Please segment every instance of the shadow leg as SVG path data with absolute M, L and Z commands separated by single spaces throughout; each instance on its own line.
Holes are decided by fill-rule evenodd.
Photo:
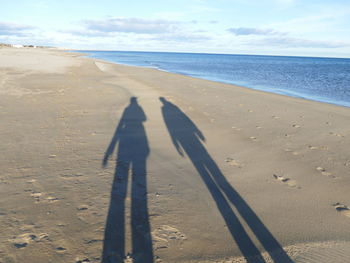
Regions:
M 140 158 L 133 161 L 132 188 L 132 200 L 131 217 L 132 235 L 133 255 L 135 263 L 153 263 L 153 253 L 151 233 L 150 225 L 149 220 L 147 200 L 147 185 L 146 162 L 146 158 Z
M 206 162 L 208 169 L 212 175 L 216 183 L 220 188 L 226 196 L 231 203 L 235 206 L 237 210 L 253 232 L 265 249 L 270 255 L 274 262 L 291 263 L 292 261 L 288 255 L 285 252 L 282 247 L 279 243 L 253 210 L 235 189 L 234 189 L 221 172 L 216 163 L 209 156 Z
M 247 233 L 232 209 L 230 205 L 218 186 L 217 185 L 208 171 L 201 161 L 193 162 L 202 179 L 213 198 L 230 232 L 236 243 L 243 255 L 249 263 L 261 263 L 265 262 L 259 251 Z M 192 161 L 196 159 L 193 157 Z
M 125 256 L 125 201 L 127 193 L 128 177 L 128 172 L 130 164 L 129 162 L 118 160 L 114 179 L 112 187 L 110 205 L 108 213 L 107 221 L 106 225 L 104 243 L 103 252 L 103 256 L 102 263 L 123 263 Z

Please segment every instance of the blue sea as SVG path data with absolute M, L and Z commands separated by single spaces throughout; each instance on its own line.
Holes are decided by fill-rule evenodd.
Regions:
M 275 93 L 350 107 L 350 59 L 334 58 L 300 57 L 274 56 L 213 54 L 189 53 L 151 52 L 104 51 L 92 51 L 82 50 L 91 57 L 101 59 L 116 63 L 138 66 L 150 67 L 165 71 L 182 74 L 204 79 L 222 82 Z

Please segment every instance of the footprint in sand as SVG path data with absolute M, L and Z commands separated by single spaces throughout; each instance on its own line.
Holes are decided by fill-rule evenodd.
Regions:
M 56 252 L 61 253 L 62 253 L 66 252 L 67 249 L 63 246 L 59 246 L 55 247 Z
M 90 209 L 89 208 L 89 206 L 87 205 L 81 205 L 77 207 L 77 210 L 82 211 Z
M 299 155 L 299 152 L 295 151 L 294 151 L 291 149 L 287 148 L 286 150 L 285 148 L 285 152 L 291 153 L 292 155 L 297 156 Z
M 60 176 L 63 180 L 64 179 L 68 180 L 72 179 L 75 180 L 73 179 L 78 179 L 78 178 L 83 176 L 83 174 L 77 173 L 75 174 L 64 174 Z
M 26 183 L 31 184 L 32 184 L 36 183 L 36 179 L 32 179 L 27 181 L 26 182 Z
M 297 182 L 294 180 L 290 180 L 292 179 L 279 175 L 273 174 L 273 176 L 276 180 L 281 182 L 289 186 L 290 187 L 297 187 L 299 189 L 302 187 L 297 186 Z
M 238 128 L 234 126 L 231 127 L 231 128 L 237 131 L 241 131 L 241 128 Z
M 26 233 L 21 235 L 20 235 L 11 239 L 9 239 L 9 243 L 10 242 L 17 248 L 24 248 L 28 246 L 31 242 L 39 242 L 50 241 L 48 234 L 45 233 L 41 233 L 37 235 L 32 233 Z
M 97 222 L 95 221 L 101 218 L 103 214 L 95 210 L 93 206 L 84 204 L 82 205 L 81 205 L 76 208 L 77 210 L 77 217 L 80 221 L 88 224 L 95 223 Z
M 155 250 L 160 249 L 168 248 L 172 243 L 181 243 L 187 239 L 186 235 L 179 231 L 177 228 L 166 225 L 163 225 L 158 227 L 150 234 L 152 234 L 152 238 L 154 245 Z
M 40 192 L 33 192 L 32 191 L 31 196 L 35 198 L 37 202 L 38 202 L 40 198 L 42 195 L 42 193 Z
M 46 196 L 44 199 L 43 194 L 43 193 L 35 191 L 34 190 L 31 194 L 32 198 L 33 196 L 36 202 L 40 202 L 45 201 L 51 203 L 56 202 L 60 200 L 61 199 L 53 196 Z
M 57 253 L 62 254 L 67 252 L 68 250 L 67 245 L 65 244 L 67 244 L 66 240 L 62 239 L 58 240 L 56 240 L 51 244 L 52 250 L 53 250 Z
M 327 176 L 332 178 L 336 178 L 336 176 L 332 175 L 332 173 L 326 171 L 326 169 L 322 167 L 317 167 L 316 170 L 320 172 L 322 175 Z
M 336 211 L 348 217 L 350 217 L 350 208 L 349 210 L 348 206 L 345 205 L 338 202 L 334 204 L 333 203 L 333 207 L 337 210 Z
M 226 158 L 225 162 L 226 160 L 226 164 L 227 163 L 232 166 L 234 166 L 240 168 L 242 167 L 242 164 L 238 161 L 232 158 L 228 158 L 230 157 Z
M 75 259 L 75 263 L 85 263 L 92 262 L 89 258 L 83 257 L 78 257 Z
M 28 244 L 33 241 L 36 237 L 35 235 L 31 234 L 24 234 L 22 235 L 21 235 L 9 240 L 16 248 L 22 248 L 27 247 Z
M 308 145 L 308 147 L 310 150 L 314 150 L 319 149 L 319 147 L 310 145 Z
M 45 198 L 46 201 L 50 203 L 56 202 L 60 200 L 61 199 L 56 197 L 50 196 L 49 196 Z
M 325 171 L 325 168 L 321 167 L 317 167 L 316 170 L 321 172 Z
M 330 132 L 328 133 L 331 135 L 333 135 L 339 137 L 346 137 L 343 135 L 338 133 Z

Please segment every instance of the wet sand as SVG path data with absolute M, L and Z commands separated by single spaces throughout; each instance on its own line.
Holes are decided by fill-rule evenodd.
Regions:
M 346 262 L 350 260 L 350 146 L 350 109 L 343 107 L 272 94 L 145 68 L 124 66 L 82 57 L 78 54 L 52 50 L 1 48 L 0 53 L 0 134 L 1 141 L 0 171 L 0 262 L 57 263 L 84 262 L 308 262 Z

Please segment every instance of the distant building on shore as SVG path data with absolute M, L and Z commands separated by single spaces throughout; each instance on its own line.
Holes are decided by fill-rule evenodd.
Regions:
M 0 43 L 0 47 L 12 47 L 12 45 L 3 43 Z
M 53 47 L 45 46 L 29 45 L 16 44 L 12 44 L 0 43 L 0 48 L 2 47 L 6 47 L 21 48 L 51 48 Z

